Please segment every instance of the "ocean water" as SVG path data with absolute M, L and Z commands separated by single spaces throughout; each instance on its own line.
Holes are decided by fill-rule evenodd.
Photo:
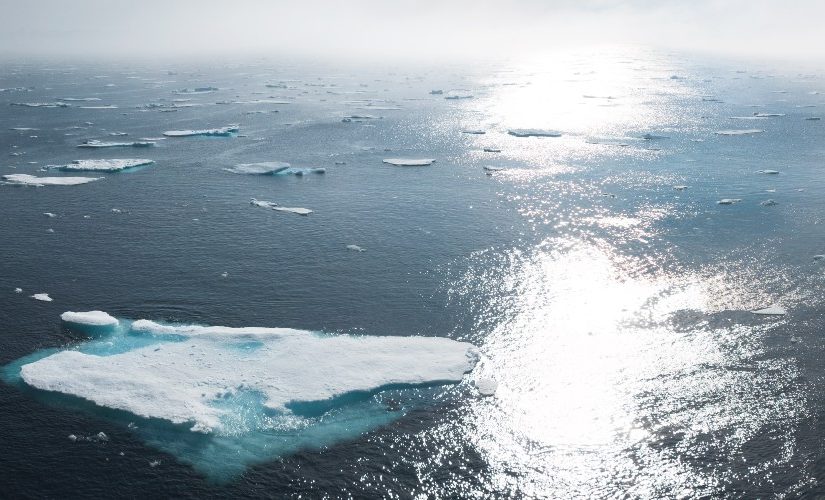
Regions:
M 823 316 L 825 233 L 825 122 L 809 119 L 825 114 L 825 79 L 810 70 L 745 61 L 719 61 L 640 48 L 570 53 L 464 67 L 345 67 L 266 60 L 203 64 L 6 62 L 0 72 L 0 174 L 105 177 L 83 186 L 0 186 L 0 363 L 5 367 L 0 392 L 0 492 L 3 497 L 160 496 L 193 497 L 557 497 L 798 497 L 822 493 L 825 398 Z M 260 439 L 233 441 L 234 450 L 215 456 L 221 438 L 147 421 L 70 397 L 35 390 L 14 379 L 21 363 L 64 349 L 89 348 L 94 339 L 61 323 L 60 313 L 97 309 L 128 319 L 144 318 L 171 324 L 284 327 L 340 334 L 444 337 L 476 344 L 484 358 L 463 383 L 417 389 L 396 389 L 336 403 L 331 411 L 369 425 L 338 428 L 330 435 L 294 434 L 298 446 L 264 450 Z M 170 130 L 217 128 L 232 124 L 241 127 L 233 136 L 168 138 L 149 148 L 77 149 L 84 140 L 134 141 Z M 118 173 L 42 173 L 43 166 L 104 158 L 149 158 L 154 164 Z M 325 175 L 240 175 L 224 170 L 240 164 L 281 161 L 298 168 L 326 168 Z M 251 206 L 251 198 L 314 210 L 308 217 Z M 499 382 L 495 396 L 480 397 L 469 379 L 483 375 Z M 388 158 L 433 158 L 431 166 L 402 168 L 381 162 Z M 509 129 L 559 130 L 561 137 L 515 137 Z M 57 108 L 9 105 L 93 97 Z M 415 400 L 401 411 L 384 411 L 388 399 Z M 750 312 L 777 304 L 788 312 L 780 317 Z M 243 404 L 253 415 L 260 402 L 252 393 Z M 719 130 L 761 130 L 745 135 L 719 135 Z M 200 468 L 192 456 L 220 457 Z M 71 441 L 67 436 L 93 437 L 103 431 L 109 438 Z M 54 299 L 45 303 L 29 297 L 43 291 Z M 207 93 L 180 93 L 198 87 L 216 87 Z

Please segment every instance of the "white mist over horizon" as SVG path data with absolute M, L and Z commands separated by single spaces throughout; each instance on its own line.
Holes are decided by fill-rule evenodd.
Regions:
M 825 48 L 818 39 L 819 20 L 825 17 L 825 4 L 812 0 L 785 2 L 774 0 L 699 0 L 689 3 L 671 0 L 518 0 L 507 2 L 486 0 L 439 2 L 434 0 L 385 2 L 378 0 L 355 0 L 350 2 L 242 0 L 230 3 L 211 0 L 144 1 L 90 0 L 79 2 L 40 0 L 25 3 L 3 0 L 3 28 L 0 32 L 0 53 L 4 58 L 48 56 L 52 57 L 131 58 L 219 57 L 233 55 L 269 55 L 369 61 L 452 61 L 502 58 L 581 46 L 632 44 L 728 56 L 795 61 L 825 62 Z

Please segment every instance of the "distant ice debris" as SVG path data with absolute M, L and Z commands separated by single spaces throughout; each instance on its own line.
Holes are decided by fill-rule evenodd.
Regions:
M 70 102 L 78 101 L 76 102 L 84 102 L 99 101 L 102 99 L 94 97 L 77 98 L 71 97 L 65 97 L 67 98 L 62 98 L 58 99 L 61 101 Z
M 164 136 L 171 137 L 205 136 L 220 136 L 224 137 L 229 136 L 239 131 L 239 125 L 228 125 L 230 126 L 212 129 L 188 130 L 177 130 L 167 131 L 163 133 Z
M 56 185 L 71 186 L 84 184 L 103 179 L 102 177 L 39 177 L 26 174 L 8 174 L 1 177 L 7 183 L 17 185 L 39 186 Z
M 357 245 L 353 244 L 349 244 L 345 247 L 349 250 L 359 252 L 363 252 L 366 250 L 365 249 Z
M 119 324 L 119 321 L 114 317 L 105 312 L 98 310 L 93 311 L 79 312 L 67 311 L 61 314 L 61 320 L 67 323 L 72 323 L 80 325 L 97 326 L 115 326 Z
M 295 207 L 284 207 L 272 202 L 264 201 L 260 201 L 254 198 L 249 202 L 254 206 L 265 208 L 269 208 L 276 211 L 292 213 L 300 215 L 306 216 L 314 212 L 313 210 L 305 208 Z
M 786 309 L 778 305 L 775 305 L 761 309 L 750 311 L 754 314 L 763 315 L 786 315 L 787 313 Z
M 761 207 L 762 206 L 774 206 L 778 204 L 777 202 L 771 199 L 770 199 L 760 202 Z
M 42 214 L 45 216 L 51 218 L 57 217 L 57 215 L 53 213 L 49 212 L 46 212 Z
M 757 129 L 733 129 L 729 130 L 722 130 L 716 132 L 717 135 L 728 136 L 749 135 L 763 133 L 765 130 Z
M 89 160 L 74 160 L 72 163 L 53 167 L 61 171 L 86 171 L 109 172 L 118 172 L 127 169 L 151 164 L 155 161 L 147 159 L 93 159 Z
M 443 95 L 443 90 L 431 90 L 430 93 L 432 95 Z
M 755 172 L 761 174 L 776 175 L 780 173 L 780 172 L 776 170 L 759 170 Z
M 689 188 L 688 187 L 687 185 L 676 185 L 672 187 L 674 188 L 672 189 L 679 191 L 683 191 Z
M 500 153 L 501 151 L 502 150 L 498 148 L 486 147 L 482 149 L 484 152 L 493 153 Z
M 36 388 L 80 397 L 105 407 L 126 411 L 145 418 L 155 418 L 188 425 L 193 432 L 223 434 L 228 417 L 239 410 L 220 403 L 250 391 L 261 395 L 260 404 L 270 412 L 289 415 L 298 404 L 332 401 L 337 397 L 380 390 L 390 386 L 437 385 L 459 382 L 479 361 L 479 352 L 470 344 L 439 337 L 330 335 L 284 328 L 244 328 L 164 325 L 140 319 L 131 324 L 130 335 L 181 338 L 183 342 L 162 342 L 120 353 L 101 356 L 68 349 L 21 366 L 20 375 L 25 383 Z M 254 349 L 238 349 L 243 344 L 254 344 Z
M 435 162 L 435 159 L 420 159 L 398 158 L 393 158 L 389 159 L 384 159 L 383 162 L 384 163 L 396 166 L 428 166 Z
M 98 110 L 105 110 L 118 109 L 118 106 L 114 105 L 103 105 L 99 106 L 80 106 L 79 109 Z
M 465 134 L 478 135 L 482 135 L 486 134 L 486 131 L 479 129 L 467 129 L 460 131 Z
M 23 289 L 18 287 L 19 288 L 15 288 L 14 291 L 15 293 L 20 294 L 23 292 Z
M 731 205 L 743 201 L 740 199 L 729 199 L 725 198 L 718 201 L 717 200 L 717 204 L 722 205 Z
M 155 142 L 149 141 L 121 142 L 108 142 L 96 140 L 88 140 L 83 143 L 78 145 L 79 148 L 96 148 L 119 147 L 150 147 L 155 145 Z
M 808 121 L 819 121 L 822 119 L 819 117 L 806 117 L 805 120 Z
M 506 169 L 504 167 L 496 166 L 482 166 L 483 170 L 488 173 L 492 173 L 502 171 Z
M 202 94 L 214 92 L 219 90 L 219 88 L 210 86 L 206 86 L 204 87 L 196 87 L 191 89 L 187 88 L 181 89 L 174 91 L 174 93 L 179 94 Z
M 557 131 L 544 129 L 511 129 L 507 131 L 511 135 L 518 137 L 559 137 L 563 134 Z
M 787 116 L 783 113 L 767 113 L 757 112 L 759 113 L 754 113 L 753 117 L 761 118 L 782 117 Z
M 643 140 L 655 140 L 668 139 L 669 137 L 661 135 L 657 135 L 648 133 L 646 133 L 641 136 Z
M 31 298 L 32 298 L 39 301 L 51 302 L 54 300 L 46 293 L 38 293 L 31 296 Z
M 290 164 L 283 162 L 262 162 L 258 163 L 238 164 L 233 167 L 223 169 L 229 172 L 238 174 L 259 175 L 273 175 L 285 171 L 290 168 Z

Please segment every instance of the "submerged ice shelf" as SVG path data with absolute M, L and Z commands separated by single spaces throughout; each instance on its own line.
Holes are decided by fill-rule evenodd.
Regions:
M 216 480 L 242 472 L 248 464 L 260 462 L 303 448 L 327 446 L 341 439 L 351 438 L 403 415 L 407 409 L 430 400 L 435 391 L 443 392 L 445 385 L 461 382 L 480 360 L 478 350 L 471 344 L 438 337 L 412 337 L 337 335 L 283 328 L 225 327 L 163 324 L 147 320 L 119 320 L 102 311 L 66 312 L 61 317 L 68 327 L 91 338 L 87 342 L 62 350 L 51 349 L 23 358 L 3 368 L 5 381 L 49 392 L 39 395 L 74 402 L 90 410 L 134 423 L 148 443 L 169 452 Z M 389 410 L 384 398 L 392 396 L 393 404 Z

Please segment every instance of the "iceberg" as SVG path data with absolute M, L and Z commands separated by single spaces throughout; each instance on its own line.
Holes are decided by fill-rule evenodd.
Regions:
M 151 141 L 120 142 L 107 142 L 96 140 L 88 140 L 83 143 L 78 145 L 79 148 L 96 148 L 119 147 L 150 147 L 155 145 L 155 142 Z
M 776 175 L 780 173 L 780 172 L 776 170 L 759 170 L 755 172 L 761 174 Z
M 362 252 L 366 251 L 365 249 L 357 245 L 353 244 L 349 244 L 345 247 L 349 250 L 358 252 Z
M 730 130 L 721 130 L 716 132 L 717 135 L 728 136 L 749 135 L 762 133 L 765 131 L 760 129 L 732 129 Z
M 760 202 L 760 205 L 763 206 L 774 206 L 778 205 L 778 203 L 772 199 L 770 199 Z
M 10 105 L 17 106 L 37 108 L 43 107 L 44 108 L 66 108 L 70 106 L 63 102 L 33 102 L 31 103 L 10 103 Z
M 142 159 L 92 159 L 90 160 L 75 160 L 69 164 L 50 167 L 62 171 L 87 171 L 110 172 L 118 172 L 127 169 L 145 165 L 154 164 L 154 160 Z
M 264 208 L 269 208 L 276 211 L 291 213 L 306 216 L 314 212 L 313 210 L 305 208 L 295 207 L 284 207 L 277 204 L 273 202 L 261 201 L 257 200 L 253 198 L 250 203 L 251 205 Z
M 779 305 L 774 305 L 769 307 L 761 309 L 750 311 L 754 314 L 763 315 L 786 315 L 787 311 Z
M 144 439 L 148 444 L 175 456 L 215 481 L 232 480 L 249 466 L 302 450 L 327 447 L 393 421 L 414 408 L 450 397 L 462 397 L 462 392 L 450 389 L 474 369 L 480 358 L 479 351 L 469 343 L 439 337 L 332 334 L 287 328 L 233 327 L 163 324 L 148 320 L 118 320 L 99 310 L 82 313 L 63 313 L 81 333 L 87 328 L 88 340 L 61 350 L 48 349 L 28 356 L 2 368 L 4 381 L 49 392 L 32 394 L 54 404 L 64 403 L 111 419 Z
M 51 302 L 54 300 L 46 293 L 37 293 L 31 296 L 31 298 L 32 298 L 39 301 Z
M 552 130 L 540 129 L 508 129 L 508 134 L 518 137 L 560 137 L 563 133 L 556 131 Z
M 673 188 L 674 190 L 681 191 L 688 189 L 688 186 L 686 185 L 677 185 L 673 186 Z
M 1 177 L 7 183 L 15 185 L 45 186 L 48 185 L 60 185 L 69 186 L 85 184 L 102 179 L 102 177 L 39 177 L 26 174 L 8 174 Z
M 435 159 L 417 159 L 397 158 L 392 159 L 384 159 L 383 162 L 384 163 L 396 166 L 428 166 L 435 162 Z
M 731 205 L 739 202 L 743 200 L 739 199 L 729 199 L 725 198 L 727 199 L 722 199 L 718 201 L 717 200 L 717 204 L 722 205 Z
M 223 170 L 237 174 L 260 175 L 273 175 L 285 171 L 290 168 L 290 164 L 283 162 L 263 162 L 259 163 L 240 164 Z
M 223 137 L 230 136 L 234 133 L 238 132 L 240 127 L 237 125 L 228 125 L 230 126 L 212 129 L 188 130 L 179 130 L 167 131 L 163 133 L 164 136 L 171 137 L 205 136 L 221 136 Z

